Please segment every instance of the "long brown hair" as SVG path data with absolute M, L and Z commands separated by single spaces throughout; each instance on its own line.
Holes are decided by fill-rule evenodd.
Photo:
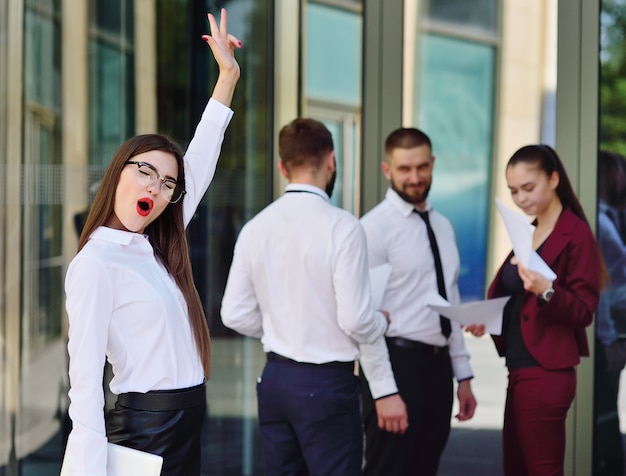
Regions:
M 180 289 L 187 303 L 190 324 L 205 374 L 208 378 L 211 359 L 211 347 L 209 330 L 201 301 L 193 280 L 190 256 L 183 216 L 183 198 L 177 202 L 168 204 L 160 216 L 146 227 L 145 232 L 149 237 L 155 253 L 172 276 Z M 175 158 L 178 166 L 177 189 L 174 193 L 176 195 L 185 182 L 183 152 L 179 145 L 162 135 L 156 134 L 146 134 L 132 137 L 122 144 L 114 156 L 105 173 L 91 207 L 79 240 L 78 251 L 83 248 L 95 230 L 106 223 L 114 212 L 114 198 L 121 173 L 127 162 L 135 156 L 153 150 L 157 150 L 172 154 Z

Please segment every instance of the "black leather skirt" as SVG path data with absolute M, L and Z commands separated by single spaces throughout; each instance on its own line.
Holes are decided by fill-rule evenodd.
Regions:
M 201 385 L 184 389 L 165 391 L 153 391 L 146 393 L 128 393 L 119 395 L 114 408 L 108 412 L 106 420 L 107 437 L 110 442 L 163 456 L 162 476 L 199 476 L 201 471 L 200 467 L 201 457 L 201 432 L 206 409 L 206 393 L 205 384 Z

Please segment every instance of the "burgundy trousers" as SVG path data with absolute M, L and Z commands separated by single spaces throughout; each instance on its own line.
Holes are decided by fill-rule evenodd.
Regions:
M 504 475 L 509 476 L 558 476 L 564 474 L 564 459 L 566 443 L 566 416 L 576 393 L 576 374 L 574 368 L 552 371 L 537 367 L 515 369 L 510 367 L 505 410 L 503 436 L 503 455 Z

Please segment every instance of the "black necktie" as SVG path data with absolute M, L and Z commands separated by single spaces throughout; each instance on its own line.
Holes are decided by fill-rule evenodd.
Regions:
M 429 219 L 428 211 L 421 212 L 417 210 L 414 211 L 423 219 L 426 225 L 431 249 L 433 255 L 436 272 L 438 289 L 440 295 L 447 300 L 447 296 L 441 261 L 438 245 Z M 450 336 L 451 331 L 451 327 L 449 319 L 440 315 L 440 322 L 442 334 L 447 338 Z

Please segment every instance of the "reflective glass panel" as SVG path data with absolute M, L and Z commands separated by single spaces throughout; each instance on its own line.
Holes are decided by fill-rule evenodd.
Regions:
M 231 107 L 235 113 L 226 132 L 215 176 L 188 229 L 194 279 L 205 308 L 213 344 L 213 360 L 211 376 L 207 386 L 208 409 L 204 426 L 202 457 L 202 475 L 262 475 L 262 459 L 256 407 L 256 380 L 265 362 L 265 356 L 258 339 L 245 338 L 223 326 L 220 317 L 220 306 L 232 258 L 234 244 L 241 227 L 272 200 L 273 167 L 272 154 L 273 61 L 272 40 L 273 1 L 269 0 L 238 0 L 207 2 L 161 0 L 157 2 L 158 122 L 159 130 L 178 140 L 185 148 L 191 138 L 217 78 L 217 66 L 206 43 L 200 39 L 202 35 L 210 32 L 206 11 L 218 14 L 221 7 L 228 8 L 228 30 L 243 41 L 243 47 L 235 52 L 242 72 Z
M 309 2 L 306 9 L 306 42 L 307 48 L 305 57 L 306 65 L 306 94 L 309 99 L 318 99 L 356 106 L 361 102 L 361 69 L 362 16 L 352 11 Z
M 22 205 L 21 294 L 20 405 L 16 420 L 17 426 L 11 442 L 13 454 L 20 462 L 21 474 L 58 474 L 58 456 L 63 448 L 62 437 L 65 420 L 63 410 L 64 398 L 65 340 L 62 335 L 63 299 L 63 206 L 64 176 L 61 161 L 62 68 L 61 59 L 61 1 L 30 1 L 24 4 L 24 130 L 22 188 Z M 11 453 L 3 451 L 0 455 L 0 474 L 4 474 L 2 458 Z
M 610 279 L 601 295 L 596 315 L 596 331 L 594 375 L 594 437 L 593 476 L 622 475 L 624 470 L 624 434 L 626 430 L 626 389 L 624 381 L 621 377 L 626 359 L 626 226 L 626 127 L 623 119 L 626 114 L 626 57 L 624 53 L 626 46 L 626 3 L 616 0 L 603 0 L 601 13 L 599 119 L 598 192 L 597 227 L 597 238 Z
M 433 152 L 436 162 L 431 199 L 435 207 L 450 219 L 455 229 L 462 264 L 459 286 L 464 300 L 483 299 L 484 288 L 489 202 L 489 177 L 492 155 L 495 47 L 442 36 L 427 34 L 422 37 L 421 63 L 419 67 L 420 85 L 416 124 L 428 133 L 433 143 Z
M 360 141 L 360 117 L 362 86 L 362 14 L 355 8 L 344 8 L 319 2 L 309 1 L 306 6 L 305 79 L 304 93 L 307 101 L 307 115 L 323 122 L 331 132 L 334 141 L 337 175 L 331 203 L 354 213 L 358 213 L 359 191 L 357 184 L 359 175 L 359 152 L 357 146 Z
M 499 2 L 496 0 L 428 0 L 426 3 L 426 14 L 429 19 L 438 22 L 446 24 L 452 24 L 467 30 L 475 30 L 494 35 L 497 33 L 498 23 L 498 6 Z

